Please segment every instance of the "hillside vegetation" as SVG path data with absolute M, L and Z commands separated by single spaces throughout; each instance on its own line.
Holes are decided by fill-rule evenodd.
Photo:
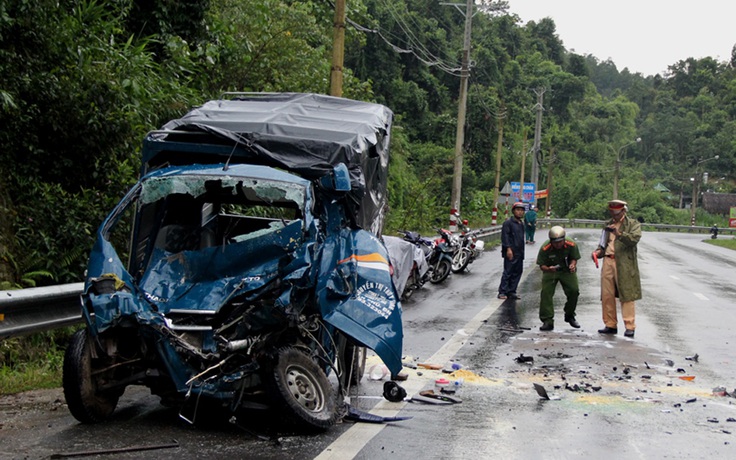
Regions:
M 0 198 L 0 289 L 80 281 L 94 232 L 103 217 L 137 178 L 142 138 L 146 132 L 227 91 L 279 91 L 329 93 L 334 13 L 331 1 L 207 0 L 152 2 L 141 0 L 5 0 L 0 7 Z M 633 215 L 653 223 L 689 224 L 689 211 L 680 208 L 689 201 L 694 187 L 689 178 L 709 171 L 709 180 L 700 190 L 735 192 L 736 110 L 736 58 L 728 62 L 684 56 L 662 75 L 647 76 L 617 69 L 616 63 L 567 51 L 550 18 L 523 25 L 518 17 L 507 13 L 504 2 L 484 1 L 472 21 L 472 44 L 463 165 L 461 211 L 474 227 L 489 225 L 496 180 L 496 154 L 502 130 L 500 184 L 521 178 L 522 154 L 532 148 L 538 102 L 542 108 L 538 190 L 550 185 L 553 214 L 558 217 L 601 218 L 605 202 L 611 198 L 616 156 L 620 154 L 619 196 L 629 202 Z M 457 9 L 434 0 L 348 0 L 343 97 L 384 103 L 396 113 L 390 170 L 390 210 L 387 234 L 401 228 L 426 229 L 449 214 L 465 17 Z M 725 219 L 698 211 L 698 225 L 725 225 Z M 532 158 L 526 155 L 525 180 L 530 181 Z

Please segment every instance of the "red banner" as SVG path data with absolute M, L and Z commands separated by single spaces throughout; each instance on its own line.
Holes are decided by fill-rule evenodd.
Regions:
M 548 197 L 548 193 L 547 189 L 543 189 L 545 190 L 540 190 L 535 192 L 535 198 L 546 198 Z

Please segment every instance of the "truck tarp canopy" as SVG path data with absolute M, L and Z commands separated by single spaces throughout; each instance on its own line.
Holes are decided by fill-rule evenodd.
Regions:
M 332 172 L 333 167 L 343 162 L 350 170 L 351 188 L 348 197 L 351 218 L 356 226 L 380 235 L 385 216 L 389 139 L 393 113 L 383 105 L 315 94 L 289 93 L 246 93 L 232 95 L 230 99 L 213 100 L 162 127 L 162 131 L 150 133 L 145 139 L 143 153 L 143 173 L 161 166 L 199 163 L 250 163 L 282 168 L 312 181 Z

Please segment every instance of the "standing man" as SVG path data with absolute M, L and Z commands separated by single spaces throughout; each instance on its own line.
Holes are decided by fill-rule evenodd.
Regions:
M 536 231 L 537 215 L 536 209 L 533 204 L 530 207 L 529 211 L 525 213 L 524 217 L 526 236 L 526 244 L 534 244 L 535 232 Z
M 608 202 L 608 208 L 611 218 L 607 223 L 602 233 L 598 248 L 591 254 L 603 260 L 601 275 L 601 297 L 604 328 L 597 331 L 602 334 L 617 334 L 617 317 L 616 296 L 621 304 L 621 315 L 626 329 L 624 335 L 633 338 L 635 333 L 635 301 L 641 299 L 642 295 L 637 256 L 637 245 L 641 237 L 641 226 L 639 222 L 627 216 L 628 208 L 626 202 L 619 200 L 613 200 Z
M 521 202 L 515 202 L 512 207 L 512 215 L 503 223 L 501 235 L 502 251 L 502 256 L 504 259 L 504 269 L 499 288 L 498 295 L 498 299 L 520 299 L 516 292 L 523 270 L 524 248 L 524 226 L 523 219 L 525 211 L 525 205 Z
M 580 324 L 576 320 L 575 312 L 579 295 L 579 288 L 576 270 L 577 261 L 581 258 L 579 249 L 573 240 L 567 238 L 564 228 L 560 226 L 553 226 L 549 231 L 549 240 L 544 243 L 540 249 L 536 261 L 543 273 L 539 313 L 539 317 L 542 322 L 541 331 L 551 331 L 554 327 L 554 313 L 553 298 L 557 283 L 561 284 L 567 299 L 564 307 L 565 321 L 575 328 L 579 328 Z

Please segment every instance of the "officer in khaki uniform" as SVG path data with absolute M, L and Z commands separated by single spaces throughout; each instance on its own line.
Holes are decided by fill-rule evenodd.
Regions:
M 621 314 L 625 328 L 624 336 L 633 338 L 635 333 L 635 301 L 642 298 L 641 284 L 637 256 L 637 246 L 642 235 L 641 226 L 638 221 L 627 216 L 628 207 L 626 201 L 614 200 L 608 202 L 608 208 L 611 218 L 603 230 L 598 247 L 592 254 L 603 261 L 601 272 L 601 290 L 602 312 L 604 327 L 597 331 L 602 334 L 617 334 L 618 328 L 616 297 L 621 303 Z
M 553 298 L 557 283 L 561 284 L 567 299 L 564 307 L 565 321 L 575 328 L 579 328 L 580 324 L 576 320 L 575 314 L 579 293 L 579 287 L 576 271 L 577 261 L 581 258 L 579 249 L 575 242 L 567 237 L 564 228 L 554 225 L 549 232 L 549 240 L 544 243 L 540 249 L 536 261 L 543 273 L 539 315 L 542 322 L 541 331 L 549 331 L 554 329 L 554 313 Z

